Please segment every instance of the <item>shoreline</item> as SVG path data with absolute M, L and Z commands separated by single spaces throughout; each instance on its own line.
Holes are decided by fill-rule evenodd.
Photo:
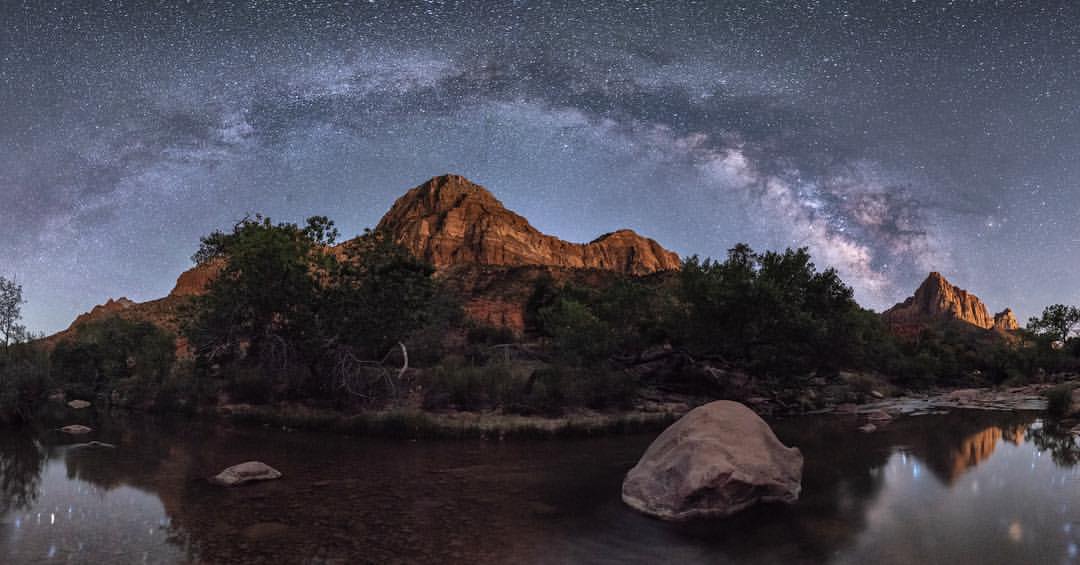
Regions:
M 489 412 L 427 411 L 415 408 L 402 408 L 350 414 L 298 405 L 280 406 L 226 405 L 216 408 L 215 415 L 233 424 L 270 426 L 290 430 L 407 439 L 474 439 L 493 440 L 516 439 L 556 439 L 630 434 L 662 431 L 695 406 L 715 399 L 703 400 L 698 403 L 681 401 L 672 403 L 664 409 L 611 412 L 580 411 L 557 417 L 526 416 Z M 953 410 L 1027 411 L 1046 412 L 1047 400 L 1043 393 L 1057 385 L 1039 384 L 1004 389 L 972 388 L 935 391 L 917 395 L 909 394 L 857 404 L 839 404 L 822 409 L 797 413 L 773 414 L 767 417 L 785 419 L 820 415 L 851 416 L 858 423 L 864 420 L 881 424 L 898 417 L 937 414 Z M 1068 384 L 1080 385 L 1076 380 Z
M 288 431 L 327 432 L 347 435 L 381 437 L 396 439 L 473 439 L 492 440 L 519 439 L 562 439 L 630 434 L 661 431 L 681 417 L 685 412 L 654 412 L 632 411 L 608 413 L 583 411 L 558 417 L 524 416 L 487 412 L 433 412 L 414 409 L 397 409 L 373 411 L 352 414 L 300 406 L 273 407 L 269 406 L 233 406 L 219 407 L 218 416 L 232 424 L 280 427 Z

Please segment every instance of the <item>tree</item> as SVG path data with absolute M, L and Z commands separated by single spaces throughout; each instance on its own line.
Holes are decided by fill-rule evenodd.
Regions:
M 1028 330 L 1038 335 L 1046 336 L 1057 341 L 1066 342 L 1080 324 L 1080 308 L 1058 304 L 1053 304 L 1044 309 L 1041 316 L 1029 318 Z
M 369 358 L 380 356 L 397 343 L 403 341 L 419 328 L 448 317 L 455 305 L 440 303 L 436 300 L 440 294 L 437 282 L 433 279 L 434 269 L 430 264 L 420 260 L 382 233 L 368 231 L 345 245 L 344 257 L 323 287 L 324 304 L 322 317 L 326 330 L 334 343 L 351 348 L 354 352 Z
M 223 266 L 218 276 L 208 286 L 206 294 L 196 299 L 192 317 L 183 329 L 200 359 L 211 364 L 243 359 L 270 374 L 286 372 L 298 367 L 311 369 L 316 361 L 320 342 L 318 327 L 320 277 L 335 270 L 336 261 L 329 248 L 338 236 L 333 223 L 325 217 L 311 217 L 304 228 L 292 223 L 274 223 L 268 218 L 257 215 L 236 223 L 231 234 L 218 231 L 202 238 L 200 248 L 192 260 L 201 265 L 220 262 Z
M 289 393 L 325 394 L 334 390 L 345 376 L 355 377 L 355 367 L 368 367 L 422 326 L 430 325 L 450 309 L 432 276 L 434 269 L 380 233 L 369 232 L 338 247 L 332 247 L 338 234 L 332 222 L 324 217 L 312 217 L 304 227 L 289 223 L 277 223 L 258 216 L 238 222 L 231 233 L 216 232 L 202 239 L 202 246 L 193 259 L 200 264 L 217 262 L 223 266 L 219 275 L 208 287 L 205 295 L 197 298 L 183 332 L 195 349 L 199 365 L 205 369 L 219 366 L 238 383 L 268 391 L 273 384 L 285 384 Z
M 117 317 L 111 317 L 80 325 L 75 335 L 57 344 L 52 355 L 53 373 L 66 385 L 74 385 L 83 395 L 111 390 L 124 383 L 151 390 L 161 386 L 175 361 L 175 336 L 149 322 L 127 320 Z
M 697 352 L 721 355 L 767 373 L 788 374 L 870 363 L 873 349 L 879 348 L 882 328 L 872 323 L 853 298 L 853 290 L 844 284 L 834 269 L 817 270 L 806 248 L 776 252 L 755 253 L 748 245 L 740 244 L 730 250 L 726 261 L 701 260 L 695 256 L 685 260 L 679 278 L 679 297 L 683 305 L 685 321 L 672 331 Z
M 22 295 L 22 288 L 19 284 L 0 276 L 0 342 L 6 355 L 11 345 L 22 341 L 26 334 L 26 328 L 19 323 L 21 319 L 21 307 L 25 302 Z

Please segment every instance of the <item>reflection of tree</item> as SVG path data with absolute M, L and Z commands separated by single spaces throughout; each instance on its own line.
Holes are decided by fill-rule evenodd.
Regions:
M 1045 424 L 1041 426 L 1034 426 L 1028 430 L 1026 437 L 1040 450 L 1049 452 L 1054 462 L 1061 467 L 1073 467 L 1080 463 L 1080 449 L 1070 431 L 1059 426 Z
M 4 432 L 0 434 L 0 514 L 29 507 L 37 498 L 40 490 L 41 476 L 44 469 L 47 454 L 30 433 Z
M 119 447 L 114 449 L 104 447 L 70 446 L 63 454 L 67 478 L 73 480 L 80 480 L 106 490 L 111 490 L 124 485 L 140 486 L 156 475 L 164 461 L 169 457 L 170 447 L 176 440 L 168 433 L 175 429 L 175 423 L 165 419 L 134 418 L 120 414 L 98 421 L 94 438 Z

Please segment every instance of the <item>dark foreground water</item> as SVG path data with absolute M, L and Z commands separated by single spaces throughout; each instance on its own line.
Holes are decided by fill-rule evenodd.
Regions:
M 621 478 L 651 441 L 651 435 L 583 440 L 494 443 L 478 441 L 401 442 L 260 430 L 248 430 L 81 415 L 99 432 L 75 439 L 53 431 L 0 433 L 0 562 L 5 563 L 804 563 L 1065 563 L 1077 561 L 1080 538 L 1080 485 L 1076 451 L 1069 436 L 1049 433 L 1033 416 L 970 411 L 902 419 L 869 436 L 855 431 L 858 421 L 837 417 L 800 418 L 774 424 L 783 441 L 801 448 L 806 458 L 802 500 L 792 507 L 759 507 L 727 520 L 671 525 L 638 515 L 619 502 Z M 233 489 L 214 487 L 204 480 L 227 466 L 250 459 L 263 460 L 286 474 L 281 480 Z M 95 439 L 116 447 L 76 445 Z

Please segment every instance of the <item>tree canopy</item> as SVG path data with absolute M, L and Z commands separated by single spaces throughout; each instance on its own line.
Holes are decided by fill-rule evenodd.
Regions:
M 1066 342 L 1073 334 L 1080 325 L 1080 308 L 1059 304 L 1053 304 L 1045 308 L 1040 316 L 1030 318 L 1027 329 L 1037 335 L 1043 335 L 1057 341 Z
M 6 353 L 11 345 L 24 340 L 26 336 L 26 327 L 20 323 L 22 316 L 21 307 L 25 303 L 22 292 L 22 286 L 0 275 L 0 345 Z
M 370 232 L 334 248 L 338 231 L 327 217 L 311 217 L 305 226 L 289 223 L 275 223 L 258 215 L 238 222 L 231 233 L 216 232 L 204 238 L 194 260 L 201 264 L 220 262 L 223 268 L 204 296 L 197 298 L 185 332 L 203 366 L 224 365 L 254 369 L 260 379 L 283 380 L 288 388 L 303 388 L 305 394 L 330 391 L 336 367 L 356 365 L 354 361 L 381 358 L 387 349 L 448 311 L 440 303 L 432 268 L 377 232 Z M 344 355 L 351 363 L 340 362 Z

